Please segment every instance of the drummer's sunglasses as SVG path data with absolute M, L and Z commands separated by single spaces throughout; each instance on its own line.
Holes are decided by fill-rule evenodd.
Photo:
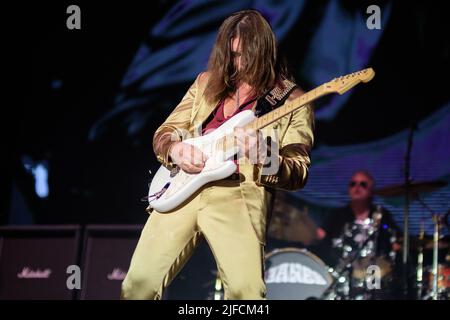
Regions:
M 360 186 L 365 189 L 368 187 L 368 182 L 364 181 L 351 181 L 350 184 L 349 184 L 351 188 L 355 187 L 358 183 L 359 185 Z

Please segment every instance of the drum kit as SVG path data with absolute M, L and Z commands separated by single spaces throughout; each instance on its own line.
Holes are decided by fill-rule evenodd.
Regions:
M 405 270 L 399 261 L 398 252 L 404 244 L 403 238 L 390 229 L 382 231 L 389 234 L 390 250 L 381 253 L 377 248 L 382 212 L 379 206 L 372 216 L 363 221 L 357 221 L 346 225 L 340 237 L 333 240 L 333 248 L 339 252 L 339 262 L 333 266 L 326 265 L 321 258 L 304 248 L 287 247 L 274 249 L 267 254 L 265 275 L 268 299 L 293 299 L 298 300 L 313 299 L 338 300 L 403 299 L 401 275 Z M 448 227 L 448 213 L 443 217 L 433 213 L 431 221 L 434 226 L 434 234 L 426 238 L 423 225 L 419 236 L 408 238 L 408 244 L 411 251 L 408 271 L 413 277 L 407 277 L 409 294 L 407 299 L 432 300 L 450 300 L 450 238 L 442 235 L 443 223 Z M 300 241 L 307 246 L 316 240 L 310 231 L 302 232 L 303 228 L 311 230 L 313 224 L 304 212 L 295 212 L 295 208 L 283 208 L 283 210 L 275 210 L 268 234 L 271 238 L 293 242 Z M 430 181 L 426 182 L 410 183 L 407 187 L 403 185 L 395 185 L 376 190 L 375 194 L 384 197 L 399 197 L 409 192 L 412 198 L 418 200 L 428 210 L 430 209 L 421 201 L 419 194 L 434 191 L 446 185 L 446 181 Z

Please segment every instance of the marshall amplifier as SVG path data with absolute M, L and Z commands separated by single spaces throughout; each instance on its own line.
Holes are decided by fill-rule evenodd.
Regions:
M 0 227 L 0 300 L 55 299 L 74 299 L 77 289 L 70 285 L 68 280 L 73 272 L 69 272 L 78 268 L 78 257 L 80 228 L 76 226 L 56 226 L 50 226 Z
M 101 299 L 110 300 L 120 299 L 121 284 L 128 270 L 129 265 L 143 226 L 141 225 L 118 226 L 110 225 L 87 225 L 85 232 L 83 250 L 83 277 L 80 299 L 87 300 Z

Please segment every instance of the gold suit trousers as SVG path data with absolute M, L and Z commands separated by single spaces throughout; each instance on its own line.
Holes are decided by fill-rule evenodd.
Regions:
M 227 179 L 211 183 L 206 185 L 179 208 L 169 213 L 162 214 L 155 211 L 152 212 L 143 230 L 132 258 L 129 270 L 125 279 L 122 284 L 121 299 L 161 299 L 163 291 L 171 282 L 191 256 L 201 237 L 205 238 L 214 256 L 223 285 L 226 299 L 264 299 L 266 295 L 266 288 L 264 280 L 264 247 L 257 235 L 242 194 L 239 180 Z

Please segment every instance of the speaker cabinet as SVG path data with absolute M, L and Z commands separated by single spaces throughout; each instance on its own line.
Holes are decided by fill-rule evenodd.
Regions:
M 85 230 L 83 257 L 83 277 L 80 299 L 87 300 L 103 299 L 106 300 L 114 300 L 120 298 L 121 284 L 128 270 L 133 253 L 138 241 L 143 225 L 120 226 L 108 225 L 88 225 Z

